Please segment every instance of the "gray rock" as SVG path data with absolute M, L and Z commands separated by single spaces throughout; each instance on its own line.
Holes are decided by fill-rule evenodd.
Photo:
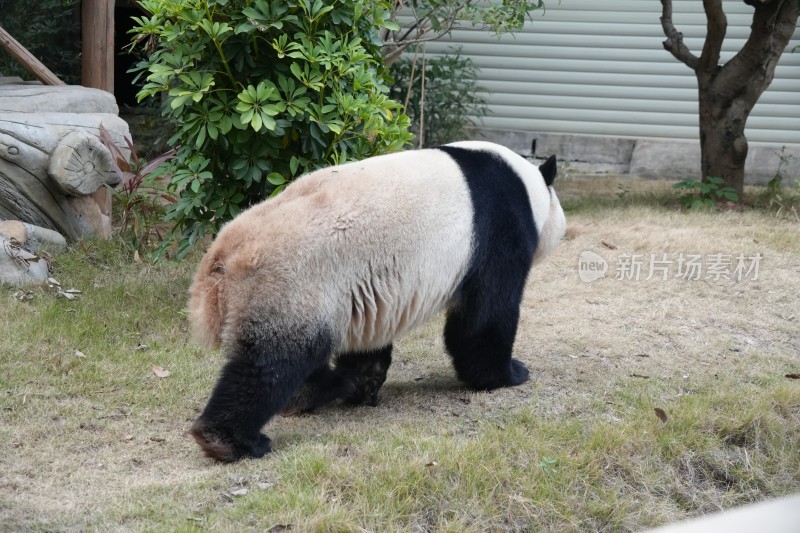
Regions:
M 43 284 L 48 280 L 49 266 L 48 261 L 42 257 L 27 250 L 15 239 L 0 235 L 0 285 L 23 286 L 33 284 Z

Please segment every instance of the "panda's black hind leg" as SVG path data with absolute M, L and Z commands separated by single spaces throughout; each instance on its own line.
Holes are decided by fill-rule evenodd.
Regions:
M 511 357 L 519 314 L 519 303 L 521 296 L 498 303 L 494 308 L 475 299 L 465 302 L 457 308 L 448 313 L 444 333 L 445 344 L 451 357 L 457 374 L 460 379 L 476 390 L 486 390 L 519 385 L 527 381 L 529 377 L 529 371 L 523 363 Z
M 259 324 L 244 325 L 242 336 L 234 342 L 228 353 L 230 358 L 221 371 L 219 379 L 205 408 L 189 431 L 207 455 L 219 461 L 230 462 L 249 457 L 260 457 L 272 450 L 270 439 L 261 433 L 261 428 L 284 407 L 313 371 L 326 363 L 330 356 L 331 344 L 329 335 L 318 333 L 286 335 L 277 343 L 276 336 L 260 330 Z
M 336 358 L 336 370 L 358 376 L 358 382 L 355 390 L 344 398 L 347 402 L 357 405 L 363 405 L 376 406 L 378 402 L 378 394 L 387 377 L 388 370 L 392 361 L 392 351 L 393 347 L 391 344 L 383 348 L 366 352 L 351 352 L 339 354 Z
M 358 373 L 349 369 L 332 369 L 327 363 L 311 373 L 305 382 L 281 412 L 284 417 L 312 411 L 340 399 L 346 398 L 354 394 L 362 379 Z

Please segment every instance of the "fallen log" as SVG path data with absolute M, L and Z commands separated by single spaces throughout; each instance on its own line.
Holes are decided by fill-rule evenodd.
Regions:
M 114 113 L 95 113 L 40 112 L 31 113 L 10 111 L 0 114 L 0 219 L 16 219 L 60 232 L 70 241 L 92 236 L 108 237 L 111 231 L 110 206 L 102 206 L 92 197 L 107 186 L 116 186 L 119 180 L 113 169 L 112 155 L 99 139 L 99 128 L 102 123 L 125 154 L 129 153 L 124 138 L 129 135 L 128 125 Z M 4 91 L 0 88 L 0 109 L 11 107 L 8 100 L 1 98 Z M 27 94 L 32 86 L 24 84 L 22 92 Z

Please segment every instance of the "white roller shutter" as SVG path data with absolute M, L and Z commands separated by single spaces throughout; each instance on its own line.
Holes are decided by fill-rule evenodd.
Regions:
M 490 129 L 630 137 L 698 139 L 697 91 L 694 73 L 662 48 L 664 37 L 660 23 L 661 5 L 658 0 L 546 0 L 546 10 L 534 12 L 533 19 L 514 37 L 506 35 L 498 39 L 484 31 L 455 30 L 451 39 L 428 43 L 428 54 L 441 54 L 456 46 L 479 67 L 479 82 L 489 106 L 489 115 L 483 119 L 483 126 Z M 750 141 L 780 144 L 800 144 L 800 53 L 790 53 L 791 47 L 800 44 L 800 31 L 779 62 L 772 85 L 762 97 L 750 116 L 746 133 Z M 706 21 L 701 0 L 673 0 L 674 24 L 683 34 L 687 45 L 698 55 L 704 41 Z M 738 0 L 724 1 L 729 26 L 723 49 L 723 60 L 730 58 L 743 44 L 749 34 L 753 9 Z

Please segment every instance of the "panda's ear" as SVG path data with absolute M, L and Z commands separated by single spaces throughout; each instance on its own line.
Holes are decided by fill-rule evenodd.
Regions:
M 555 155 L 551 155 L 543 164 L 539 166 L 539 170 L 543 177 L 547 186 L 552 186 L 557 174 L 557 161 Z

